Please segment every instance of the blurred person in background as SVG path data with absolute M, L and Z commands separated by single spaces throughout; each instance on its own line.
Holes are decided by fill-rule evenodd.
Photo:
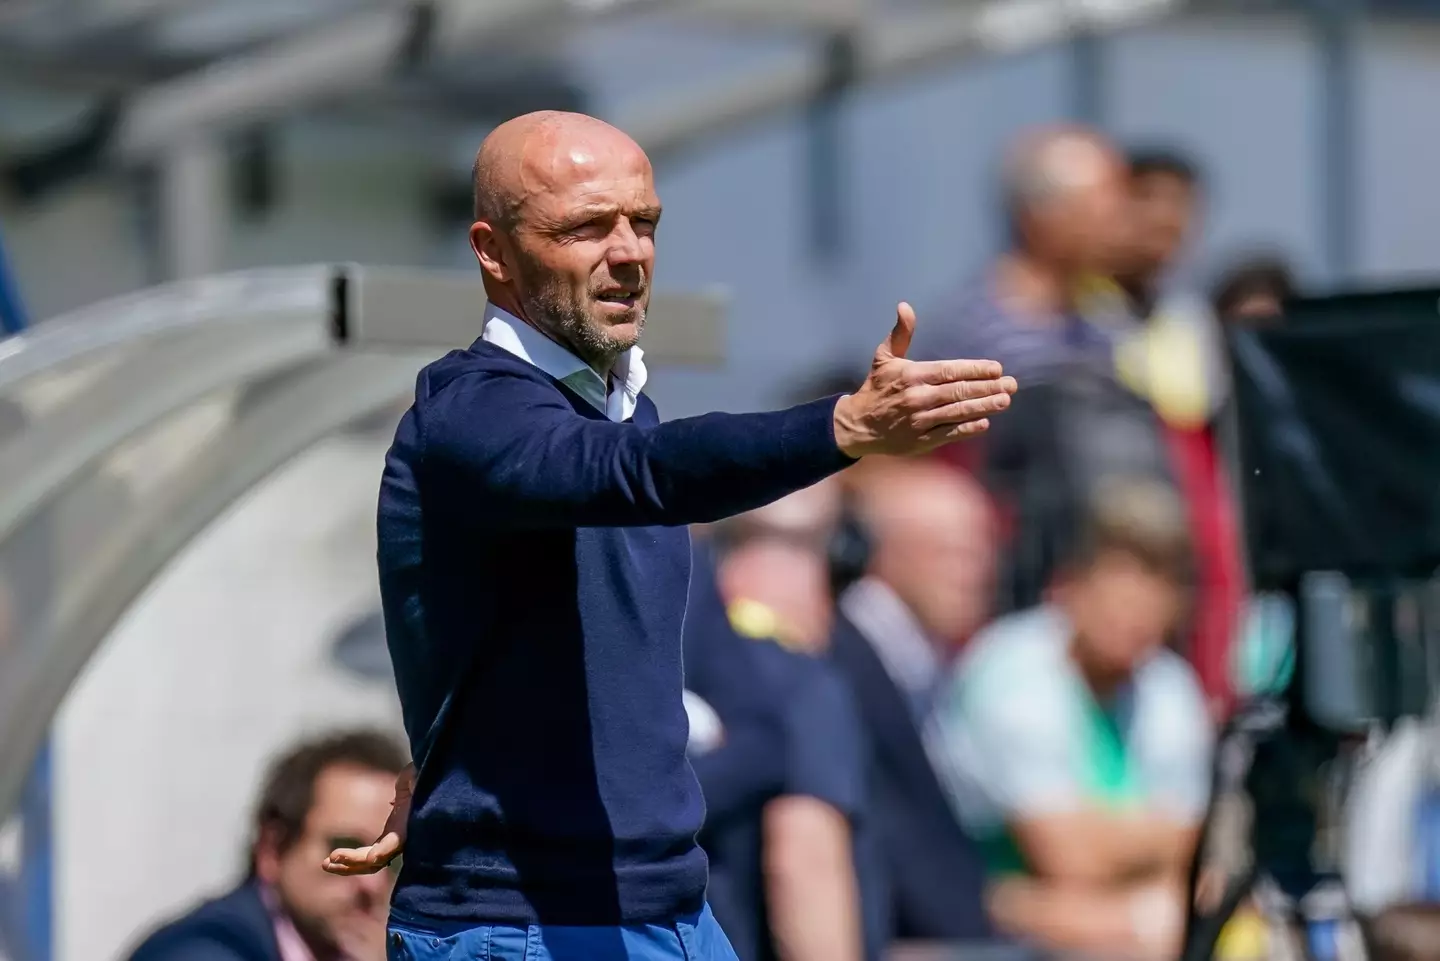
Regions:
M 706 814 L 700 840 L 709 857 L 711 869 L 706 899 L 741 961 L 752 961 L 760 952 L 764 917 L 759 862 L 759 824 L 764 805 L 784 791 L 787 757 L 783 719 L 770 688 L 760 682 L 759 647 L 734 632 L 719 587 L 712 539 L 703 527 L 692 532 L 693 565 L 683 635 L 686 709 L 690 726 L 687 754 L 705 798 Z
M 1113 332 L 1126 325 L 1128 308 L 1117 292 L 1106 303 L 1088 295 L 1094 279 L 1111 277 L 1124 262 L 1130 242 L 1128 175 L 1125 159 L 1101 134 L 1081 126 L 1039 129 L 1026 134 L 1006 153 L 1001 188 L 1009 244 L 978 281 L 969 284 L 956 305 L 941 313 L 918 346 L 929 356 L 950 356 L 954 350 L 980 351 L 999 360 L 1008 372 L 1032 387 L 1079 358 L 1110 366 Z
M 839 519 L 841 491 L 837 480 L 830 479 L 715 526 L 721 557 L 718 573 L 722 596 L 726 598 L 731 621 L 745 625 L 746 636 L 760 636 L 776 641 L 781 648 L 813 656 L 824 651 L 830 630 L 832 602 L 829 593 L 824 551 Z
M 1189 870 L 1208 799 L 1212 732 L 1203 696 L 1189 664 L 1165 647 L 1185 608 L 1193 561 L 1182 507 L 1167 488 L 1147 483 L 1115 483 L 1094 505 L 1081 546 L 1054 587 L 1051 603 L 1001 619 L 976 636 L 965 653 L 937 710 L 934 749 L 942 758 L 956 811 L 985 850 L 991 884 L 987 907 L 999 929 L 1048 948 L 1156 961 L 1176 957 L 1183 932 Z
M 697 528 L 692 534 L 692 569 L 683 639 L 686 707 L 691 730 L 688 753 L 705 796 L 707 825 L 725 820 L 733 813 L 745 814 L 779 791 L 784 775 L 784 754 L 773 705 L 764 688 L 754 683 L 756 671 L 751 647 L 733 631 L 719 585 L 714 547 L 707 532 Z
M 1135 316 L 1148 319 L 1160 307 L 1166 285 L 1182 252 L 1194 233 L 1199 214 L 1202 186 L 1199 171 L 1195 164 L 1177 152 L 1159 149 L 1133 151 L 1129 157 L 1129 188 L 1133 220 L 1131 242 L 1134 251 L 1114 277 L 1130 300 Z
M 984 869 L 978 850 L 953 815 L 923 738 L 938 688 L 963 643 L 986 622 L 993 598 L 995 522 L 986 494 L 972 478 L 933 461 L 883 459 L 856 471 L 854 510 L 871 548 L 866 574 L 840 597 L 831 655 L 856 693 L 868 746 L 867 813 L 874 868 L 867 876 L 867 912 L 891 940 L 975 940 L 991 935 L 983 909 Z
M 344 878 L 324 873 L 321 864 L 332 848 L 358 848 L 374 836 L 375 826 L 387 820 L 397 777 L 408 759 L 394 739 L 377 732 L 355 730 L 301 743 L 281 757 L 269 772 L 258 801 L 248 875 L 236 888 L 156 931 L 135 950 L 129 961 L 382 961 L 386 956 L 385 934 L 393 876 L 388 872 Z
M 1083 127 L 1066 126 L 1029 131 L 1007 152 L 1001 185 L 1009 246 L 948 314 L 942 314 L 924 347 L 927 355 L 938 356 L 955 349 L 991 351 L 1026 384 L 1026 398 L 972 450 L 941 455 L 976 474 L 997 503 L 1001 532 L 996 614 L 1029 607 L 1039 602 L 1095 477 L 1119 470 L 1169 477 L 1170 466 L 1149 403 L 1119 384 L 1115 370 L 1116 342 L 1134 332 L 1137 323 L 1123 293 L 1109 278 L 1133 259 L 1134 230 L 1128 168 L 1124 157 L 1102 135 Z
M 1116 368 L 1121 383 L 1151 405 L 1166 448 L 1174 481 L 1185 500 L 1197 561 L 1196 594 L 1185 645 L 1217 717 L 1227 715 L 1234 701 L 1228 668 L 1231 649 L 1240 626 L 1246 577 L 1240 542 L 1238 512 L 1231 472 L 1225 458 L 1224 413 L 1229 402 L 1228 365 L 1223 338 L 1213 309 L 1203 298 L 1173 286 L 1173 275 L 1198 222 L 1203 187 L 1197 166 L 1177 152 L 1159 149 L 1133 152 L 1129 159 L 1132 227 L 1129 255 L 1117 278 L 1140 325 L 1117 345 Z
M 793 961 L 856 961 L 865 956 L 854 841 L 863 813 L 863 763 L 858 716 L 846 683 L 823 657 L 830 629 L 832 605 L 825 552 L 839 511 L 839 487 L 829 480 L 716 526 L 713 534 L 718 546 L 718 581 L 732 629 L 745 645 L 754 672 L 745 682 L 768 698 L 784 747 L 784 777 L 778 793 L 764 802 L 753 818 L 707 823 L 700 839 L 711 859 L 712 882 L 753 924 L 752 944 L 733 943 L 741 959 Z M 727 920 L 712 900 L 723 928 Z
M 1246 259 L 1225 272 L 1215 287 L 1212 298 L 1216 313 L 1224 323 L 1240 326 L 1268 326 L 1279 322 L 1283 316 L 1285 302 L 1297 296 L 1296 284 L 1291 270 L 1282 257 L 1266 255 Z

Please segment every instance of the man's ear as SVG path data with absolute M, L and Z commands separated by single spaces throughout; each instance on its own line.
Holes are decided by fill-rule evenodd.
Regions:
M 280 834 L 275 826 L 265 826 L 260 829 L 257 835 L 253 850 L 255 874 L 261 881 L 267 884 L 278 883 L 281 871 Z
M 501 239 L 501 235 L 487 221 L 477 221 L 470 227 L 469 238 L 472 249 L 483 272 L 493 280 L 499 283 L 507 283 L 511 280 L 512 272 L 508 253 Z

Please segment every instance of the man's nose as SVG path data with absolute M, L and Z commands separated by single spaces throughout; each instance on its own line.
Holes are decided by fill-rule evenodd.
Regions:
M 393 881 L 392 871 L 385 869 L 369 875 L 358 875 L 350 878 L 360 889 L 365 898 L 373 902 L 384 902 L 388 900 Z
M 612 242 L 609 253 L 609 261 L 612 266 L 628 265 L 642 263 L 645 258 L 644 246 L 640 237 L 628 220 L 622 218 L 617 224 L 612 237 Z

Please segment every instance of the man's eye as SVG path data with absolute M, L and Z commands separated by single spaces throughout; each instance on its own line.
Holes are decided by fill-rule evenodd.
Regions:
M 570 231 L 573 235 L 585 237 L 598 236 L 608 232 L 609 226 L 598 220 L 593 220 L 574 226 Z

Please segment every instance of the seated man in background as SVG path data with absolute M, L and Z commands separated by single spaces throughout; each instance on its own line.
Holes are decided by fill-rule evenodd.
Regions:
M 955 808 L 985 850 L 992 883 L 988 908 L 1000 929 L 1052 949 L 1158 961 L 1176 956 L 1182 935 L 1188 874 L 1209 791 L 1212 732 L 1204 698 L 1189 664 L 1164 646 L 1180 621 L 1192 576 L 1193 557 L 1182 503 L 1162 485 L 1114 482 L 1095 499 L 1079 545 L 1052 592 L 1052 603 L 1004 618 L 974 638 L 937 710 L 935 750 L 949 757 Z
M 860 815 L 863 788 L 858 719 L 847 686 L 822 657 L 830 626 L 831 607 L 825 551 L 838 507 L 838 491 L 830 481 L 715 527 L 719 584 L 735 634 L 744 639 L 753 673 L 745 682 L 769 700 L 784 751 L 784 778 L 779 790 L 748 819 L 708 820 L 700 838 L 711 860 L 711 890 L 722 895 L 713 906 L 723 928 L 722 901 L 743 914 L 725 928 L 743 961 L 856 961 L 865 955 L 852 836 Z M 756 929 L 746 944 L 736 934 L 748 923 Z
M 397 777 L 408 758 L 393 739 L 373 731 L 342 733 L 300 744 L 275 762 L 261 790 L 248 875 L 235 889 L 156 931 L 135 950 L 129 961 L 382 961 L 386 957 L 385 934 L 393 878 L 389 871 L 352 877 L 332 877 L 321 866 L 333 848 L 357 848 L 370 843 L 376 829 L 389 815 Z
M 692 568 L 684 629 L 685 705 L 690 726 L 687 753 L 705 795 L 707 826 L 752 814 L 759 806 L 779 792 L 786 775 L 782 733 L 771 698 L 764 687 L 755 683 L 757 672 L 753 647 L 734 632 L 720 591 L 714 548 L 698 528 L 692 538 Z
M 855 691 L 867 743 L 867 822 L 876 860 L 866 907 L 891 940 L 972 940 L 990 936 L 983 909 L 983 865 L 976 847 L 954 817 L 923 739 L 935 694 L 960 646 L 988 619 L 994 588 L 995 521 L 986 495 L 974 479 L 934 461 L 884 459 L 857 469 L 853 476 L 855 521 L 871 545 L 866 575 L 841 595 L 832 642 L 832 657 Z

